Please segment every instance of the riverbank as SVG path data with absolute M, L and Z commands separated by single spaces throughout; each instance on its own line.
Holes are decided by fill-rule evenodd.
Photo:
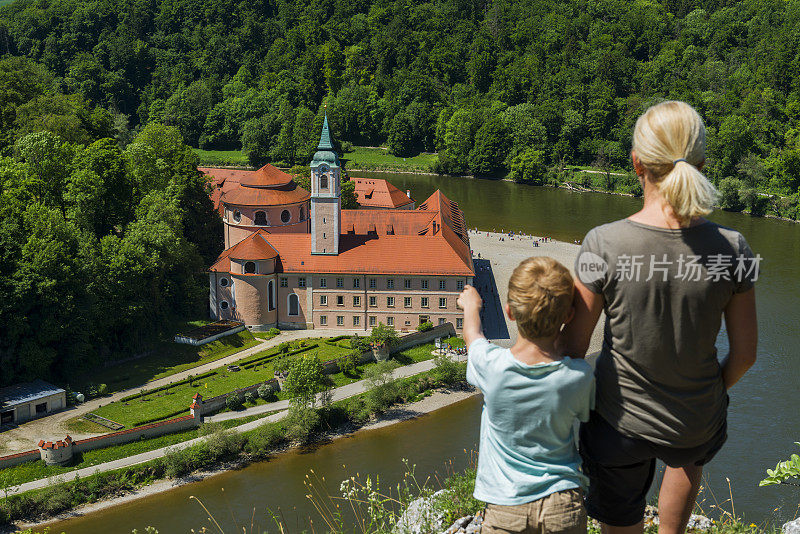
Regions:
M 43 528 L 56 522 L 86 515 L 147 497 L 159 494 L 233 470 L 242 468 L 252 462 L 243 459 L 224 463 L 211 469 L 202 470 L 175 480 L 163 479 L 109 499 L 83 505 L 45 520 L 15 524 L 9 529 L 0 528 L 0 534 L 9 534 L 18 530 Z M 469 387 L 456 387 L 436 390 L 428 396 L 415 402 L 395 405 L 373 420 L 356 429 L 348 425 L 327 433 L 320 434 L 309 446 L 318 446 L 340 438 L 386 427 L 404 421 L 421 417 L 440 409 L 464 401 L 480 393 L 473 388 Z M 287 453 L 296 450 L 297 445 L 283 447 L 274 451 L 273 456 Z

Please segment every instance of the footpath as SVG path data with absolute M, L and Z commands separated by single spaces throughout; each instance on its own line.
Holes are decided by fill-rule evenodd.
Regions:
M 2 432 L 3 446 L 2 454 L 12 454 L 29 450 L 40 440 L 51 441 L 62 439 L 68 434 L 76 440 L 92 437 L 99 434 L 80 434 L 69 431 L 66 426 L 67 421 L 98 409 L 102 405 L 106 405 L 143 390 L 147 390 L 163 386 L 185 379 L 190 375 L 197 375 L 223 367 L 283 343 L 311 337 L 347 335 L 357 334 L 365 336 L 364 330 L 338 329 L 336 330 L 326 330 L 324 334 L 314 330 L 303 330 L 285 331 L 271 339 L 262 341 L 254 346 L 219 359 L 158 379 L 150 381 L 140 386 L 119 391 L 112 394 L 94 399 L 49 416 L 43 417 Z
M 89 467 L 79 469 L 53 477 L 26 482 L 7 490 L 6 495 L 10 496 L 85 477 L 104 472 L 111 471 L 147 462 L 165 456 L 168 451 L 178 451 L 192 446 L 206 440 L 209 436 L 203 436 L 173 445 Z M 265 424 L 281 420 L 288 414 L 288 401 L 284 400 L 266 404 L 235 412 L 227 412 L 213 416 L 204 418 L 204 422 L 210 422 L 242 418 L 282 410 L 276 413 L 229 429 L 238 432 L 247 432 Z M 364 393 L 368 388 L 364 379 L 332 390 L 332 401 L 334 402 Z M 435 360 L 428 360 L 395 369 L 393 376 L 397 378 L 404 378 L 428 371 L 435 367 Z M 454 359 L 463 361 L 467 356 L 455 356 Z

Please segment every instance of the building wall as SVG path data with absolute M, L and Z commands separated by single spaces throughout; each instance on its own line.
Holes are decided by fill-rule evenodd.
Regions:
M 307 275 L 278 274 L 278 308 L 277 318 L 280 328 L 306 328 L 313 327 L 313 322 L 311 316 L 308 312 L 308 299 L 313 297 L 313 291 L 311 287 L 312 277 Z M 289 297 L 293 294 L 297 296 L 299 306 L 298 315 L 289 315 Z M 286 287 L 282 287 L 281 280 L 286 280 Z M 300 281 L 302 278 L 305 282 L 305 287 L 302 287 Z
M 313 197 L 311 204 L 312 213 L 311 215 L 312 253 L 317 254 L 337 254 L 340 229 L 340 200 L 338 197 L 328 198 L 330 197 L 319 198 Z
M 240 275 L 232 274 L 231 276 L 234 280 L 235 305 L 231 318 L 242 321 L 247 325 L 263 325 L 275 323 L 276 310 L 268 310 L 268 285 L 270 280 L 275 281 L 275 275 Z

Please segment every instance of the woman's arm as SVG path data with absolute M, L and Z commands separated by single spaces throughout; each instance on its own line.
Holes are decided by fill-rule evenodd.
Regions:
M 726 327 L 729 341 L 730 351 L 721 363 L 723 380 L 728 390 L 756 363 L 757 351 L 758 333 L 755 294 L 755 288 L 751 289 L 742 293 L 734 294 L 724 311 Z
M 593 332 L 604 306 L 603 295 L 592 292 L 580 280 L 575 279 L 574 315 L 571 321 L 566 324 L 559 337 L 559 346 L 565 355 L 575 358 L 584 358 L 588 350 Z

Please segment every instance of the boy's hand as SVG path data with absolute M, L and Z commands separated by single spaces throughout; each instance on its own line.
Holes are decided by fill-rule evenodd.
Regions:
M 457 305 L 463 310 L 474 308 L 480 309 L 482 306 L 482 299 L 477 290 L 473 286 L 465 285 L 457 300 Z

